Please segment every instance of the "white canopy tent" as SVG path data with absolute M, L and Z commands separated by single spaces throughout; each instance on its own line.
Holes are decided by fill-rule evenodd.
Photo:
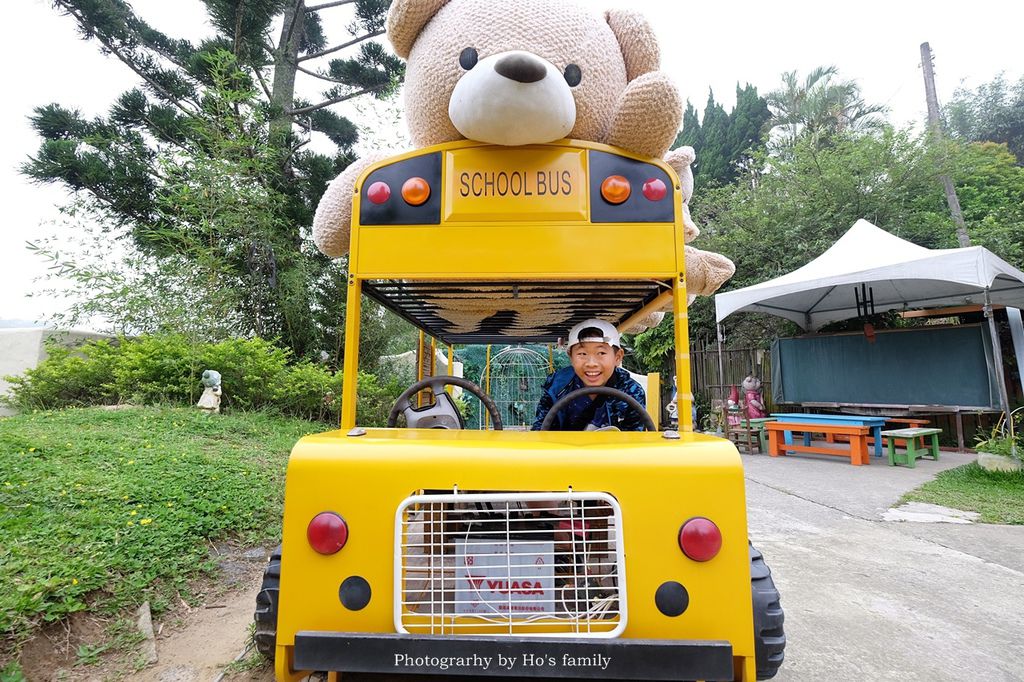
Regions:
M 717 323 L 736 312 L 761 312 L 790 319 L 806 330 L 813 331 L 831 322 L 892 310 L 982 304 L 990 323 L 1004 411 L 1009 408 L 1002 379 L 1001 352 L 990 306 L 994 303 L 1019 308 L 1024 306 L 1024 274 L 985 248 L 928 249 L 899 238 L 861 218 L 819 258 L 796 270 L 767 282 L 715 295 Z
M 759 284 L 715 295 L 717 322 L 736 312 L 761 312 L 790 319 L 806 330 L 813 331 L 831 322 L 857 317 L 863 314 L 866 294 L 870 312 L 880 313 L 888 310 L 993 303 L 1024 308 L 1024 273 L 984 248 L 928 249 L 899 238 L 862 219 L 858 221 L 822 255 L 795 271 Z

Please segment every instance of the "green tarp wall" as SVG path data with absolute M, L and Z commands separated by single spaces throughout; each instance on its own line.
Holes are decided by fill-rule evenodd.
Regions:
M 861 333 L 809 336 L 774 340 L 771 351 L 773 400 L 777 403 L 823 402 L 901 405 L 938 405 L 988 408 L 997 409 L 999 402 L 988 332 L 982 324 L 878 331 L 873 344 Z

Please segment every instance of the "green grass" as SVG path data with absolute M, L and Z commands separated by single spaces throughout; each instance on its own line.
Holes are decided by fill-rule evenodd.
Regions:
M 1024 472 L 1011 473 L 986 471 L 975 463 L 966 465 L 942 472 L 934 480 L 903 496 L 901 502 L 910 501 L 925 502 L 962 510 L 980 512 L 980 522 L 998 524 L 1024 524 Z
M 113 614 L 148 599 L 157 614 L 179 593 L 187 595 L 188 582 L 215 569 L 208 557 L 208 542 L 231 537 L 253 545 L 274 542 L 279 536 L 284 476 L 288 453 L 299 436 L 327 428 L 312 422 L 257 413 L 210 416 L 188 408 L 137 408 L 110 410 L 89 408 L 35 413 L 0 419 L 0 662 L 14 652 L 38 627 L 84 609 Z M 84 651 L 80 657 L 87 660 L 97 652 Z

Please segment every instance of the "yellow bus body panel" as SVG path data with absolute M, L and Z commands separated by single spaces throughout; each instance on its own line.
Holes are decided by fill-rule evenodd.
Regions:
M 743 475 L 738 453 L 730 442 L 700 434 L 680 434 L 680 440 L 669 440 L 654 432 L 526 432 L 369 429 L 366 435 L 352 438 L 339 431 L 303 438 L 293 450 L 288 468 L 285 500 L 281 595 L 277 637 L 278 659 L 288 656 L 297 631 L 307 630 L 394 634 L 394 561 L 395 513 L 402 501 L 421 490 L 472 490 L 608 492 L 621 506 L 628 622 L 621 638 L 728 640 L 733 646 L 733 658 L 754 660 L 752 610 Z M 711 518 L 723 532 L 721 553 L 706 563 L 692 561 L 681 552 L 677 538 L 682 523 L 696 515 Z M 307 522 L 322 511 L 334 511 L 344 518 L 349 528 L 349 541 L 338 554 L 323 557 L 311 548 L 306 537 Z M 667 617 L 655 607 L 654 596 L 659 585 L 671 579 L 683 584 L 690 595 L 689 606 L 681 616 Z M 372 599 L 361 611 L 348 611 L 339 601 L 339 586 L 349 576 L 363 576 L 371 585 Z

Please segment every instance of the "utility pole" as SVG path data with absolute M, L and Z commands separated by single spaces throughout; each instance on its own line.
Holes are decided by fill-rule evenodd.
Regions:
M 933 56 L 928 42 L 920 45 L 922 65 L 925 83 L 929 126 L 933 141 L 941 144 L 943 138 L 937 98 L 934 80 L 933 63 Z M 943 185 L 947 203 L 956 227 L 958 242 L 961 247 L 967 247 L 971 245 L 957 195 L 950 176 L 943 172 L 940 177 Z

